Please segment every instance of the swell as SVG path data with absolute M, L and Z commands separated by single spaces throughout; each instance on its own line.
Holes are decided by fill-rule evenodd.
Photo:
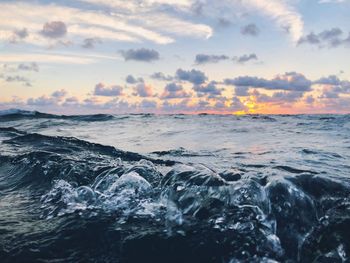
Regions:
M 120 158 L 126 161 L 138 161 L 142 159 L 149 160 L 157 164 L 172 165 L 176 162 L 150 158 L 136 153 L 120 150 L 113 147 L 89 142 L 72 137 L 50 136 L 34 133 L 25 133 L 15 129 L 16 128 L 1 128 L 0 131 L 9 131 L 16 134 L 24 134 L 1 142 L 6 145 L 12 145 L 20 148 L 22 152 L 43 151 L 51 153 L 63 154 L 71 155 L 84 154 L 88 153 L 98 155 L 103 155 L 116 158 Z
M 55 179 L 62 179 L 80 184 L 87 184 L 101 173 L 105 173 L 116 168 L 120 162 L 134 163 L 143 160 L 159 165 L 166 166 L 174 165 L 175 161 L 156 159 L 134 153 L 117 149 L 113 147 L 89 142 L 70 137 L 49 136 L 33 133 L 26 133 L 13 128 L 0 128 L 0 133 L 11 139 L 4 139 L 0 145 L 4 151 L 0 155 L 0 190 L 9 190 L 18 189 L 22 187 L 35 187 L 41 189 L 46 189 Z

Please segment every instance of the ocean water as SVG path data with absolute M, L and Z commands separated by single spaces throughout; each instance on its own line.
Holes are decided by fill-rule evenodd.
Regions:
M 350 115 L 280 115 L 276 116 L 258 115 L 235 116 L 227 115 L 112 115 L 60 116 L 34 112 L 13 110 L 0 112 L 0 262 L 228 262 L 350 262 Z

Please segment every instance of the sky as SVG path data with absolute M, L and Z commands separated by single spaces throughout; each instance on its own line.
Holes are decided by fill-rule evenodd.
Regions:
M 0 0 L 0 110 L 15 108 L 60 114 L 127 113 L 189 113 L 248 114 L 287 114 L 350 113 L 350 0 L 119 0 L 28 0 L 24 1 Z

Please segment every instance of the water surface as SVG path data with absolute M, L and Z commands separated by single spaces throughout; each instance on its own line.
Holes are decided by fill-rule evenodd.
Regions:
M 258 115 L 237 116 L 225 115 L 112 115 L 60 116 L 34 112 L 9 111 L 0 113 L 0 256 L 4 262 L 348 262 L 350 250 L 350 115 L 280 115 L 276 116 Z

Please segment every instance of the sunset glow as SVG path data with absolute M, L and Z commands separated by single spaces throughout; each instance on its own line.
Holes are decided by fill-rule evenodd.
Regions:
M 281 114 L 318 113 L 349 113 L 350 87 L 349 58 L 350 34 L 349 1 L 284 1 L 274 0 L 238 1 L 232 0 L 218 1 L 149 1 L 121 1 L 87 0 L 65 1 L 13 1 L 6 0 L 0 2 L 0 109 L 16 108 L 64 114 L 99 113 L 188 113 Z M 325 24 L 324 17 L 329 17 L 329 21 Z

